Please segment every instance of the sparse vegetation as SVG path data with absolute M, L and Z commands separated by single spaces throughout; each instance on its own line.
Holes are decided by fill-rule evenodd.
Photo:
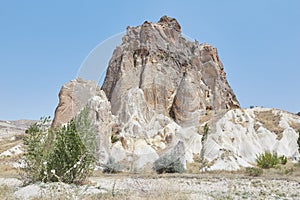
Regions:
M 246 170 L 246 174 L 250 176 L 258 176 L 262 175 L 263 171 L 261 168 L 253 167 L 247 167 Z
M 256 117 L 255 117 L 257 121 L 261 123 L 263 127 L 264 127 L 273 132 L 277 135 L 277 139 L 280 140 L 281 140 L 283 136 L 282 132 L 283 134 L 284 129 L 280 126 L 279 126 L 281 118 L 281 116 L 279 113 L 275 113 L 271 110 L 267 110 L 269 111 L 262 111 L 260 112 L 256 111 L 254 112 Z M 256 132 L 260 126 L 257 126 L 256 124 L 255 128 Z
M 204 160 L 204 152 L 205 154 L 204 149 L 206 139 L 207 140 L 209 129 L 210 129 L 208 123 L 207 123 L 204 125 L 203 132 L 204 130 L 203 135 L 201 139 L 201 143 L 202 147 L 200 154 L 200 158 L 202 163 L 205 163 L 203 162 Z
M 283 155 L 284 156 L 280 156 L 279 159 L 279 164 L 285 165 L 287 162 L 287 157 Z
M 13 195 L 14 191 L 14 189 L 13 188 L 8 186 L 9 185 L 0 185 L 0 199 L 11 200 L 15 199 Z
M 45 124 L 49 121 L 49 118 L 44 118 L 38 123 L 33 124 L 26 132 L 26 135 L 24 139 L 24 143 L 26 150 L 24 157 L 25 165 L 23 178 L 25 178 L 25 183 L 36 182 L 36 181 L 51 182 L 79 183 L 83 182 L 88 175 L 92 172 L 95 162 L 95 153 L 96 145 L 95 134 L 92 130 L 88 117 L 89 108 L 85 108 L 79 115 L 77 118 L 73 119 L 65 126 L 56 130 L 47 129 Z
M 287 158 L 284 156 L 282 156 L 278 157 L 276 152 L 272 153 L 267 151 L 266 152 L 257 156 L 257 161 L 256 159 L 257 165 L 258 167 L 265 169 L 274 168 L 279 164 L 281 164 L 285 165 L 287 162 Z

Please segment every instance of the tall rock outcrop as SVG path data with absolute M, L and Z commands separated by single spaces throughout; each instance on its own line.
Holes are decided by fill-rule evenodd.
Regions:
M 216 49 L 208 44 L 199 44 L 197 41 L 193 42 L 186 40 L 181 34 L 181 28 L 176 19 L 165 16 L 156 23 L 145 22 L 140 26 L 127 28 L 127 32 L 123 39 L 123 43 L 115 49 L 109 64 L 106 77 L 102 88 L 105 92 L 112 105 L 112 113 L 118 116 L 124 114 L 124 107 L 123 103 L 128 93 L 128 89 L 137 88 L 141 89 L 147 106 L 150 110 L 174 119 L 178 123 L 182 124 L 193 120 L 202 114 L 204 110 L 212 110 L 238 108 L 239 104 L 234 94 L 227 81 L 223 66 L 219 59 Z
M 101 89 L 92 81 L 74 80 L 63 86 L 59 95 L 60 99 L 52 126 L 57 127 L 75 117 L 82 108 L 87 105 L 91 111 L 91 115 L 99 135 L 99 160 L 101 166 L 112 156 L 114 161 L 121 164 L 126 171 L 143 171 L 152 170 L 153 164 L 161 160 L 179 144 L 182 144 L 182 155 L 180 152 L 180 161 L 186 168 L 185 161 L 190 162 L 200 161 L 209 165 L 202 170 L 236 170 L 242 167 L 247 167 L 255 164 L 256 155 L 268 151 L 273 151 L 286 156 L 294 161 L 300 158 L 297 142 L 300 125 L 300 117 L 280 110 L 263 108 L 241 109 L 235 95 L 227 82 L 225 71 L 215 48 L 207 44 L 200 44 L 196 41 L 189 41 L 181 35 L 181 27 L 176 19 L 164 16 L 157 23 L 145 22 L 140 26 L 127 28 L 127 32 L 121 45 L 116 48 L 110 61 L 105 79 Z

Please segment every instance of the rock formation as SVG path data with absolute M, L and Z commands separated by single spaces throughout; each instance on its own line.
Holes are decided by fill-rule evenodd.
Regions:
M 238 108 L 239 104 L 227 81 L 223 66 L 219 59 L 216 49 L 208 44 L 199 44 L 197 41 L 193 42 L 187 40 L 181 36 L 181 28 L 176 19 L 165 16 L 156 23 L 145 22 L 140 26 L 127 28 L 127 32 L 123 39 L 123 43 L 115 49 L 107 70 L 107 74 L 102 88 L 105 92 L 112 105 L 112 113 L 117 116 L 124 115 L 124 102 L 127 97 L 128 91 L 133 88 L 141 89 L 142 96 L 148 109 L 157 113 L 162 114 L 173 119 L 180 124 L 190 121 L 201 114 L 202 110 L 213 110 Z M 126 122 L 126 119 L 120 118 L 121 122 Z M 143 112 L 142 115 L 146 116 L 148 114 Z
M 226 73 L 215 48 L 207 44 L 200 44 L 196 41 L 192 42 L 181 36 L 181 27 L 176 19 L 164 16 L 156 23 L 144 22 L 141 26 L 129 27 L 121 45 L 115 49 L 109 64 L 101 91 L 95 82 L 77 79 L 63 86 L 59 95 L 59 103 L 52 126 L 56 127 L 67 122 L 76 115 L 86 104 L 90 109 L 92 118 L 99 134 L 99 162 L 103 164 L 111 157 L 127 171 L 153 170 L 153 163 L 158 163 L 179 144 L 184 148 L 184 159 L 188 162 L 196 162 L 209 163 L 201 170 L 235 170 L 255 164 L 256 155 L 268 151 L 274 151 L 293 160 L 300 159 L 297 142 L 298 135 L 296 131 L 300 128 L 300 117 L 280 110 L 263 108 L 241 109 L 235 95 L 226 80 Z M 180 161 L 184 160 L 180 153 Z
M 203 144 L 203 149 L 204 159 L 211 163 L 211 167 L 205 168 L 208 170 L 238 170 L 241 166 L 246 167 L 256 164 L 255 163 L 257 155 L 264 153 L 265 151 L 276 152 L 279 156 L 284 155 L 293 160 L 299 159 L 300 155 L 299 155 L 297 142 L 298 136 L 297 130 L 300 130 L 300 117 L 282 110 L 258 107 L 253 109 L 236 109 L 228 111 L 218 120 L 216 114 L 211 113 L 210 120 L 205 123 L 211 124 L 211 128 L 206 139 Z
M 58 127 L 68 122 L 74 117 L 75 117 L 82 108 L 86 105 L 88 101 L 91 97 L 99 95 L 100 89 L 96 81 L 90 81 L 82 80 L 81 78 L 77 78 L 77 79 L 71 81 L 63 86 L 62 87 L 59 93 L 59 103 L 55 111 L 55 115 L 53 120 L 52 125 L 53 128 Z
M 92 125 L 93 123 L 95 125 L 98 136 L 97 141 L 98 139 L 98 153 L 97 157 L 98 159 L 98 163 L 106 163 L 110 155 L 111 136 L 113 132 L 113 127 L 117 126 L 116 125 L 115 121 L 112 114 L 111 113 L 111 108 L 110 103 L 107 99 L 105 94 L 102 90 L 98 93 L 99 95 L 100 96 L 95 96 L 90 99 L 87 104 L 87 105 L 90 110 L 90 117 L 92 121 Z

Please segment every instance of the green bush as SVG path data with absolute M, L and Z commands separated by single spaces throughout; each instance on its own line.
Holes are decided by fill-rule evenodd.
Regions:
M 266 169 L 273 168 L 277 165 L 278 165 L 280 160 L 277 155 L 277 153 L 271 153 L 266 151 L 265 153 L 259 155 L 256 160 L 257 164 L 260 168 Z
M 260 168 L 252 167 L 247 167 L 246 169 L 246 173 L 250 176 L 260 176 L 263 172 L 264 171 Z
M 203 129 L 204 132 L 201 140 L 202 146 L 204 142 L 206 139 L 207 139 L 209 130 L 210 129 L 208 124 L 206 123 Z
M 279 159 L 279 164 L 285 165 L 287 162 L 287 157 L 283 155 L 284 156 L 280 156 Z
M 38 181 L 49 182 L 54 182 L 58 181 L 68 183 L 81 183 L 93 171 L 95 163 L 96 137 L 96 132 L 90 121 L 88 108 L 85 108 L 78 116 L 77 118 L 73 119 L 65 126 L 56 130 L 47 129 L 45 124 L 49 121 L 49 118 L 44 118 L 41 122 L 33 124 L 26 132 L 24 140 L 26 151 L 24 157 L 25 164 L 24 173 L 25 183 Z

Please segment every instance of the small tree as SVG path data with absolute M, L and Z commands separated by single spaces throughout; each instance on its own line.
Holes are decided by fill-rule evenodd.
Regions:
M 33 182 L 37 181 L 42 180 L 45 175 L 44 172 L 46 167 L 45 162 L 47 160 L 48 154 L 52 146 L 53 132 L 47 130 L 47 125 L 50 121 L 50 117 L 45 118 L 41 118 L 40 122 L 35 123 L 28 128 L 25 132 L 25 136 L 23 140 L 25 147 L 26 151 L 24 155 L 24 161 L 25 165 L 23 169 L 24 174 L 20 174 L 25 178 L 25 183 L 29 182 Z
M 49 181 L 53 182 L 60 181 L 68 183 L 72 183 L 81 182 L 90 174 L 93 169 L 95 159 L 93 155 L 89 153 L 88 149 L 85 145 L 80 135 L 77 130 L 75 120 L 71 120 L 68 124 L 56 132 L 56 139 L 55 144 L 51 150 L 46 162 L 47 169 L 46 170 L 47 178 L 43 181 Z
M 77 118 L 73 119 L 65 126 L 56 130 L 46 129 L 45 126 L 46 120 L 44 120 L 39 123 L 33 124 L 26 132 L 26 136 L 24 139 L 24 143 L 26 148 L 26 152 L 24 156 L 25 166 L 24 170 L 26 179 L 25 182 L 33 182 L 37 181 L 50 182 L 54 182 L 59 181 L 67 183 L 80 183 L 92 172 L 95 162 L 96 138 L 96 132 L 89 118 L 89 109 L 85 108 L 78 116 Z

